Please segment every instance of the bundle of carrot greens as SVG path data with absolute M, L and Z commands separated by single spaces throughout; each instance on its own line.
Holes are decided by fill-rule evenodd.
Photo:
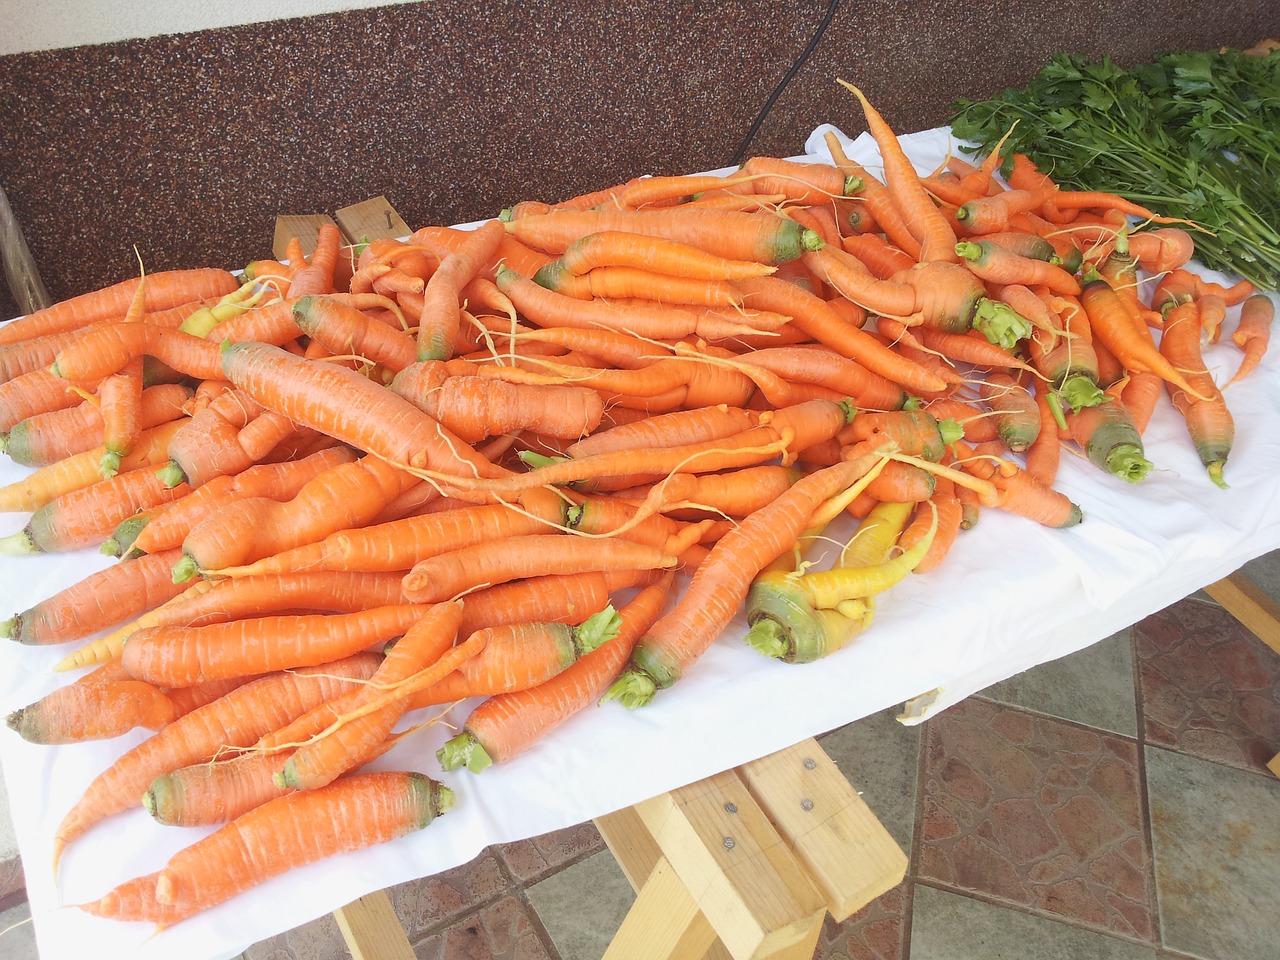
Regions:
M 991 509 L 1057 529 L 1078 525 L 1087 511 L 1055 487 L 1061 451 L 1076 451 L 1118 482 L 1139 483 L 1151 468 L 1142 435 L 1162 396 L 1182 414 L 1209 479 L 1223 485 L 1233 422 L 1200 348 L 1226 332 L 1240 352 L 1233 380 L 1255 369 L 1268 345 L 1273 303 L 1246 281 L 1225 288 L 1186 269 L 1198 239 L 1159 212 L 1109 192 L 1068 190 L 1022 155 L 996 153 L 920 177 L 882 117 L 853 87 L 883 158 L 883 180 L 851 160 L 831 136 L 831 163 L 755 158 L 731 176 L 651 176 L 557 203 L 526 201 L 472 230 L 437 226 L 347 249 L 329 226 L 312 254 L 251 263 L 244 280 L 214 269 L 143 275 L 0 326 L 0 423 L 8 453 L 34 472 L 0 490 L 0 509 L 29 516 L 0 546 L 9 555 L 101 549 L 120 561 L 12 616 L 0 631 L 26 645 L 84 643 L 56 665 L 77 677 L 8 718 L 24 740 L 52 745 L 155 731 L 89 782 L 53 836 L 55 857 L 105 819 L 142 804 L 159 824 L 227 825 L 153 873 L 127 881 L 83 909 L 112 918 L 174 924 L 262 881 L 264 873 L 420 828 L 450 806 L 449 790 L 417 773 L 366 780 L 357 771 L 432 721 L 428 709 L 475 699 L 463 731 L 436 755 L 442 771 L 511 761 L 601 698 L 641 708 L 692 670 L 745 606 L 751 647 L 788 664 L 834 655 L 870 627 L 876 601 L 906 577 L 942 568 L 952 543 Z M 859 527 L 835 558 L 812 555 L 827 525 L 851 516 Z M 278 831 L 305 818 L 321 839 L 305 851 L 279 849 Z M 335 837 L 332 827 L 354 803 L 368 828 Z
M 1210 268 L 1247 279 L 1263 290 L 1280 289 L 1280 52 L 1225 50 L 1217 52 L 1175 52 L 1126 70 L 1106 58 L 1098 62 L 1066 53 L 1057 55 L 1021 89 L 1008 89 L 987 101 L 957 100 L 950 123 L 956 136 L 975 145 L 976 152 L 987 156 L 1002 139 L 1007 155 L 1023 153 L 1062 186 L 1109 191 L 1195 224 L 1197 258 Z

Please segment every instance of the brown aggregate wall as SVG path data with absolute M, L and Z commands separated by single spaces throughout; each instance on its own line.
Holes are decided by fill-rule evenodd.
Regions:
M 0 177 L 51 295 L 59 299 L 132 275 L 136 244 L 149 270 L 202 265 L 236 266 L 269 253 L 275 214 L 322 212 L 384 193 L 411 226 L 479 220 L 522 198 L 556 199 L 646 173 L 692 172 L 727 165 L 764 101 L 813 33 L 828 6 L 822 2 L 593 3 L 571 0 L 465 4 L 445 0 L 0 58 Z M 831 121 L 851 134 L 863 129 L 859 112 L 834 78 L 856 81 L 894 127 L 903 132 L 942 124 L 955 97 L 982 98 L 1025 81 L 1059 49 L 1135 63 L 1167 50 L 1243 46 L 1280 33 L 1280 4 L 1267 0 L 1220 3 L 952 3 L 843 0 L 822 42 L 788 87 L 751 144 L 750 153 L 794 155 L 815 125 Z M 0 276 L 0 316 L 17 312 Z

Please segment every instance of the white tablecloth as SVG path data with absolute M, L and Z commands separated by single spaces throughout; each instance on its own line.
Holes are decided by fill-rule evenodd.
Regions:
M 875 624 L 850 648 L 820 664 L 793 667 L 762 658 L 739 641 L 746 624 L 736 622 L 683 680 L 634 713 L 612 703 L 588 710 L 530 754 L 477 776 L 462 770 L 442 777 L 457 792 L 457 807 L 424 831 L 382 847 L 294 871 L 216 909 L 153 936 L 149 926 L 99 920 L 67 905 L 96 898 L 123 880 L 158 869 L 171 854 L 208 831 L 157 826 L 141 808 L 105 821 L 68 848 L 56 887 L 49 865 L 54 828 L 91 780 L 142 734 L 109 742 L 51 748 L 27 744 L 8 730 L 0 731 L 0 752 L 42 960 L 231 956 L 258 940 L 314 919 L 366 893 L 467 862 L 486 846 L 573 825 L 768 753 L 881 710 L 911 703 L 903 722 L 917 722 L 1000 680 L 1089 645 L 1280 546 L 1280 441 L 1280 352 L 1273 350 L 1259 370 L 1228 392 L 1238 428 L 1225 491 L 1210 484 L 1175 412 L 1163 399 L 1145 439 L 1155 469 L 1139 485 L 1127 485 L 1066 453 L 1057 486 L 1084 509 L 1084 523 L 1070 530 L 1053 530 L 989 509 L 973 531 L 963 533 L 940 570 L 905 581 L 880 600 Z M 0 559 L 0 616 L 6 616 L 114 561 L 89 552 Z M 0 643 L 0 711 L 25 706 L 68 679 L 49 670 L 70 648 L 30 648 Z M 425 729 L 379 760 L 379 768 L 410 768 L 441 776 L 433 754 L 449 733 L 438 727 Z M 934 168 L 948 153 L 946 129 L 903 138 L 922 172 Z M 1225 340 L 1206 354 L 1221 383 L 1234 371 L 1240 353 Z M 871 169 L 879 162 L 874 146 L 864 134 L 848 151 Z M 0 534 L 21 528 L 27 517 L 12 514 L 0 523 Z M 17 479 L 24 471 L 0 461 L 0 484 Z M 823 127 L 813 133 L 805 150 L 823 156 Z M 465 704 L 451 715 L 460 724 Z

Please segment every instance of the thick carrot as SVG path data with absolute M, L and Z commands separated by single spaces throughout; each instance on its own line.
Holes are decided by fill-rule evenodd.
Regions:
M 221 580 L 203 580 L 191 585 L 180 595 L 86 645 L 56 665 L 55 670 L 71 669 L 119 658 L 128 637 L 139 630 L 155 626 L 175 626 L 194 627 L 272 613 L 304 611 L 350 613 L 404 602 L 400 588 L 403 572 L 371 573 L 344 571 L 319 571 L 297 574 L 272 574 Z
M 989 196 L 962 202 L 956 213 L 956 218 L 960 223 L 966 235 L 987 235 L 1008 229 L 1010 215 L 1033 211 L 1042 205 L 1047 197 L 1051 197 L 1057 190 L 1052 187 L 1043 187 L 1036 190 L 1008 190 Z
M 1275 310 L 1274 303 L 1266 294 L 1257 294 L 1248 298 L 1242 306 L 1236 328 L 1231 335 L 1231 340 L 1243 350 L 1244 355 L 1235 373 L 1222 389 L 1245 377 L 1258 366 L 1269 344 L 1270 332 Z
M 422 312 L 418 319 L 417 360 L 448 359 L 453 355 L 461 321 L 460 306 L 462 288 L 483 269 L 495 254 L 505 231 L 501 221 L 489 220 L 475 230 L 453 251 L 446 255 L 425 286 Z
M 70 642 L 111 626 L 158 605 L 182 592 L 183 586 L 173 584 L 168 569 L 177 558 L 177 550 L 111 566 L 87 577 L 0 623 L 0 634 L 21 643 L 37 645 Z
M 1083 517 L 1081 508 L 1060 492 L 1037 481 L 1015 463 L 1000 456 L 999 451 L 986 449 L 987 445 L 979 445 L 976 449 L 957 442 L 955 446 L 957 464 L 973 475 L 989 481 L 999 490 L 998 507 L 1007 511 L 1050 527 L 1061 528 L 1073 526 L 1081 522 Z M 962 488 L 957 487 L 958 496 Z
M 14 462 L 25 466 L 42 467 L 69 456 L 93 449 L 101 444 L 103 426 L 101 417 L 94 403 L 86 402 L 70 408 L 32 416 L 14 425 L 7 435 L 0 436 L 0 447 Z M 176 383 L 151 386 L 143 390 L 140 425 L 144 430 L 179 418 L 182 414 L 182 406 L 192 395 L 191 387 Z
M 657 582 L 645 588 L 619 611 L 620 624 L 615 636 L 553 678 L 528 689 L 491 697 L 472 710 L 462 732 L 442 746 L 437 755 L 443 769 L 451 770 L 464 765 L 476 773 L 495 762 L 505 762 L 526 751 L 575 714 L 599 699 L 626 663 L 637 640 L 655 622 L 673 589 L 674 577 L 669 571 Z
M 288 300 L 309 295 L 332 293 L 334 289 L 334 279 L 342 238 L 337 226 L 331 223 L 322 223 L 318 231 L 315 248 L 309 261 L 294 272 L 285 295 Z
M 1182 390 L 1166 382 L 1166 388 L 1175 407 L 1182 416 L 1193 444 L 1212 481 L 1219 487 L 1226 488 L 1223 471 L 1234 441 L 1234 420 L 1211 374 L 1205 371 L 1186 375 L 1193 386 L 1206 399 L 1195 399 Z M 1161 353 L 1177 368 L 1190 371 L 1201 371 L 1204 367 L 1201 346 L 1202 334 L 1196 304 L 1190 303 L 1177 306 L 1167 314 L 1159 346 Z
M 370 318 L 368 314 L 345 304 L 336 297 L 303 297 L 293 305 L 294 320 L 302 331 L 338 355 L 353 354 L 396 373 L 415 361 L 416 346 L 412 337 L 407 333 Z
M 198 627 L 166 626 L 149 627 L 129 635 L 121 660 L 131 675 L 165 687 L 181 687 L 227 677 L 248 676 L 320 664 L 346 657 L 401 634 L 426 612 L 421 604 L 399 603 L 346 614 L 274 615 L 208 624 Z
M 289 869 L 341 853 L 376 846 L 423 828 L 453 805 L 452 791 L 425 775 L 405 772 L 363 773 L 342 779 L 320 790 L 291 792 L 260 805 L 171 857 L 163 870 L 123 884 L 94 902 L 78 904 L 79 908 L 95 915 L 122 920 L 146 920 L 164 928 L 225 901 Z
M 994 414 L 999 438 L 1011 452 L 1023 452 L 1035 442 L 1041 428 L 1040 411 L 1031 392 L 1009 375 L 1001 373 L 992 373 L 987 376 L 980 386 L 980 395 Z
M 599 266 L 631 266 L 666 274 L 694 279 L 743 279 L 775 273 L 776 267 L 749 260 L 733 260 L 709 254 L 697 247 L 674 240 L 623 231 L 602 231 L 585 236 L 569 245 L 560 258 L 561 266 L 571 274 L 582 275 Z
M 650 572 L 633 572 L 622 577 L 614 573 L 594 571 L 582 574 L 533 577 L 497 585 L 467 594 L 462 624 L 458 631 L 464 636 L 481 628 L 526 622 L 547 622 L 578 623 L 591 611 L 602 609 L 609 603 L 610 593 L 632 585 Z
M 1163 227 L 1158 229 L 1133 233 L 1128 238 L 1130 252 L 1137 260 L 1142 269 L 1153 274 L 1161 274 L 1184 266 L 1194 255 L 1194 240 L 1187 231 L 1176 227 Z
M 139 727 L 157 730 L 176 719 L 175 708 L 164 692 L 150 684 L 124 676 L 107 676 L 117 665 L 111 664 L 72 683 L 54 690 L 40 699 L 9 714 L 5 723 L 27 742 L 48 745 L 76 743 L 114 738 Z
M 174 566 L 174 579 L 184 579 L 197 573 L 242 566 L 297 546 L 318 542 L 336 531 L 363 526 L 379 514 L 388 503 L 420 480 L 376 457 L 366 457 L 329 467 L 302 485 L 295 496 L 284 501 L 265 497 L 247 497 L 225 505 L 216 513 L 195 523 L 182 541 L 183 560 Z
M 987 239 L 961 241 L 956 244 L 956 251 L 966 266 L 986 282 L 1000 284 L 1043 285 L 1056 294 L 1076 295 L 1080 293 L 1080 284 L 1073 276 L 1060 267 L 1042 260 L 1019 255 L 995 242 Z
M 73 408 L 80 404 L 85 393 L 94 391 L 101 378 L 91 378 L 73 384 L 55 375 L 45 368 L 18 376 L 0 385 L 0 431 L 8 431 L 21 421 L 40 414 Z
M 130 361 L 146 355 L 152 357 L 181 374 L 200 380 L 224 380 L 219 364 L 219 344 L 175 329 L 169 329 L 148 324 L 112 323 L 95 327 L 59 352 L 51 368 L 56 376 L 76 382 L 100 379 L 124 368 Z
M 840 247 L 827 244 L 816 250 L 807 251 L 802 259 L 817 277 L 846 298 L 875 313 L 906 318 L 918 310 L 916 291 L 906 284 L 877 278 L 857 258 Z
M 209 760 L 229 747 L 251 745 L 258 737 L 287 723 L 291 718 L 373 674 L 381 657 L 364 652 L 334 663 L 269 675 L 239 686 L 222 697 L 179 718 L 120 757 L 88 786 L 59 824 L 54 837 L 54 865 L 67 845 L 106 817 L 132 808 L 157 775 L 191 763 Z
M 861 411 L 856 414 L 848 427 L 841 431 L 839 439 L 846 443 L 869 441 L 879 444 L 891 443 L 896 451 L 940 463 L 946 455 L 948 445 L 961 435 L 961 426 L 948 418 L 940 418 L 928 409 L 909 409 L 889 412 Z
M 1094 465 L 1131 483 L 1140 482 L 1149 472 L 1153 464 L 1146 458 L 1140 432 L 1123 403 L 1111 396 L 1103 403 L 1067 412 L 1066 419 L 1070 436 Z
M 746 597 L 750 584 L 763 567 L 787 550 L 807 526 L 815 510 L 825 501 L 849 487 L 868 472 L 877 458 L 867 455 L 826 468 L 800 479 L 767 507 L 757 510 L 719 540 L 699 567 L 674 609 L 659 619 L 637 644 L 630 665 L 606 695 L 632 708 L 647 704 L 658 690 L 676 682 L 723 631 Z
M 157 776 L 142 796 L 142 805 L 158 823 L 175 826 L 196 826 L 225 823 L 287 792 L 275 784 L 273 778 L 280 768 L 282 758 L 277 754 L 262 752 L 248 752 L 226 759 L 188 765 Z
M 104 448 L 98 447 L 53 462 L 0 489 L 0 511 L 36 511 L 59 497 L 94 486 L 103 480 L 98 468 Z M 176 420 L 145 430 L 137 448 L 120 463 L 125 471 L 153 469 L 163 461 L 168 444 L 181 426 L 181 422 Z
M 1152 372 L 1194 396 L 1199 396 L 1180 371 L 1161 355 L 1144 324 L 1140 326 L 1133 320 L 1120 297 L 1104 279 L 1088 281 L 1082 289 L 1080 300 L 1087 314 L 1095 339 L 1104 343 L 1125 367 L 1132 370 Z
M 897 544 L 904 552 L 908 552 L 928 535 L 929 529 L 933 529 L 932 539 L 923 556 L 911 571 L 916 574 L 925 574 L 939 567 L 949 552 L 956 539 L 961 528 L 962 508 L 953 484 L 949 480 L 942 478 L 929 502 L 933 509 L 928 509 L 928 505 L 923 505 L 915 511 L 912 521 L 905 527 Z
M 123 523 L 114 531 L 111 539 L 117 555 L 134 555 L 138 553 L 151 553 L 178 547 L 194 525 L 231 502 L 252 497 L 267 497 L 278 500 L 292 499 L 305 484 L 332 467 L 355 460 L 356 453 L 346 446 L 332 446 L 302 457 L 275 463 L 255 464 L 236 474 L 217 476 L 204 483 L 185 497 L 154 510 L 138 514 Z M 103 552 L 109 552 L 105 543 Z
M 904 251 L 891 243 L 878 234 L 872 233 L 861 233 L 844 237 L 841 242 L 841 246 L 860 261 L 873 275 L 882 280 L 887 280 L 914 265 L 917 261 Z
M 225 376 L 264 406 L 293 420 L 395 464 L 487 477 L 501 476 L 505 471 L 486 460 L 469 445 L 407 401 L 357 373 L 332 363 L 308 361 L 267 345 L 242 343 L 226 346 L 221 363 Z
M 803 251 L 822 241 L 795 222 L 776 215 L 677 206 L 643 211 L 604 209 L 584 211 L 559 210 L 540 215 L 524 217 L 505 223 L 507 231 L 526 244 L 552 254 L 562 254 L 573 243 L 590 234 L 608 230 L 638 233 L 679 241 L 727 259 L 755 261 L 774 265 L 798 258 Z
M 470 590 L 532 576 L 577 574 L 591 571 L 657 569 L 675 566 L 676 558 L 659 548 L 618 538 L 598 539 L 558 534 L 533 534 L 515 540 L 475 544 L 419 561 L 405 578 L 402 587 L 406 598 L 415 603 L 436 603 L 456 597 Z
M 568 455 L 578 458 L 628 449 L 646 449 L 661 446 L 675 446 L 720 440 L 759 425 L 759 414 L 742 408 L 715 405 L 642 418 L 604 430 L 599 430 L 569 446 L 566 451 Z
M 0 346 L 64 331 L 80 329 L 95 321 L 123 317 L 133 299 L 140 279 L 135 277 L 105 288 L 68 299 L 28 315 L 0 325 Z M 178 306 L 196 300 L 221 297 L 241 286 L 233 275 L 225 271 L 211 268 L 162 272 L 149 275 L 146 293 L 145 310 L 155 311 Z

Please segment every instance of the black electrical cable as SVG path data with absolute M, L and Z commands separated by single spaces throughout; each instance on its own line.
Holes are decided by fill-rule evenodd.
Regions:
M 751 142 L 754 138 L 780 95 L 799 70 L 816 47 L 832 20 L 841 0 L 831 0 L 826 13 L 808 43 L 772 92 L 759 113 L 730 162 L 731 167 L 742 163 Z

